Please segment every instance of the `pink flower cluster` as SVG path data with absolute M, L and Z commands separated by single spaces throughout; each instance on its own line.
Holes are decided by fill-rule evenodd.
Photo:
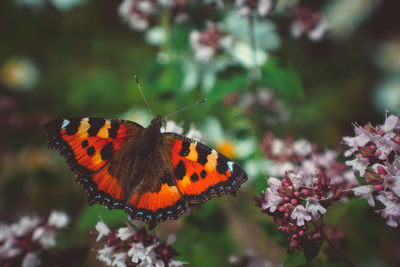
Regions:
M 331 184 L 337 185 L 341 184 L 345 187 L 350 187 L 358 185 L 352 170 L 344 164 L 336 160 L 338 153 L 332 150 L 326 150 L 321 153 L 316 145 L 312 145 L 309 141 L 302 139 L 294 140 L 291 138 L 280 139 L 275 137 L 272 133 L 266 133 L 261 143 L 261 149 L 265 156 L 271 161 L 267 171 L 271 176 L 283 177 L 287 171 L 292 171 L 296 172 L 301 171 L 315 175 L 322 173 L 328 178 Z
M 40 254 L 49 249 L 56 246 L 56 237 L 62 228 L 64 228 L 68 225 L 69 219 L 65 213 L 58 211 L 53 211 L 50 215 L 47 221 L 44 220 L 37 217 L 24 216 L 16 223 L 9 225 L 0 223 L 0 266 L 27 266 L 32 267 L 41 265 L 42 261 L 40 258 Z
M 377 211 L 383 218 L 387 219 L 387 224 L 392 227 L 397 227 L 400 222 L 400 159 L 399 155 L 400 149 L 400 121 L 398 116 L 390 115 L 385 121 L 383 125 L 374 126 L 370 124 L 365 125 L 362 127 L 356 124 L 354 125 L 355 133 L 355 137 L 344 137 L 343 141 L 349 148 L 345 153 L 345 157 L 354 156 L 354 159 L 345 162 L 347 165 L 352 167 L 355 172 L 357 172 L 365 184 L 353 188 L 354 195 L 367 200 L 370 206 L 375 206 L 375 199 L 383 204 L 384 208 Z
M 136 31 L 144 31 L 148 29 L 154 20 L 160 15 L 160 11 L 164 8 L 171 10 L 173 19 L 176 21 L 180 21 L 184 20 L 187 16 L 184 11 L 184 7 L 187 1 L 185 0 L 124 0 L 121 4 L 119 8 L 119 13 L 122 18 L 127 21 L 127 22 L 132 29 Z
M 312 41 L 320 41 L 326 34 L 329 29 L 329 24 L 324 19 L 322 14 L 318 12 L 313 12 L 310 8 L 306 7 L 300 7 L 295 9 L 294 8 L 295 18 L 291 26 L 291 35 L 296 38 L 298 38 L 304 34 Z
M 97 258 L 109 266 L 125 267 L 130 266 L 138 266 L 142 267 L 147 266 L 152 266 L 159 267 L 168 266 L 175 267 L 182 266 L 186 263 L 171 259 L 178 254 L 169 246 L 176 241 L 176 237 L 173 233 L 168 237 L 166 242 L 162 242 L 155 236 L 148 234 L 146 228 L 144 228 L 141 222 L 129 221 L 131 222 L 126 222 L 126 227 L 122 227 L 115 231 L 110 230 L 106 224 L 102 221 L 99 221 L 96 226 L 98 233 L 97 241 L 101 240 L 105 242 L 104 248 L 98 250 Z
M 311 174 L 301 170 L 295 172 L 291 171 L 286 173 L 282 180 L 272 177 L 269 178 L 267 182 L 269 186 L 260 196 L 255 198 L 256 204 L 261 207 L 263 213 L 266 213 L 274 217 L 274 221 L 278 224 L 278 229 L 287 235 L 289 242 L 289 250 L 300 249 L 305 249 L 312 244 L 312 246 L 319 246 L 323 243 L 322 230 L 322 225 L 318 223 L 321 216 L 326 213 L 326 209 L 332 202 L 341 199 L 352 192 L 344 190 L 343 185 L 334 185 L 330 183 L 330 180 L 322 170 L 317 174 Z
M 290 250 L 299 249 L 319 248 L 324 239 L 323 235 L 324 225 L 320 219 L 326 212 L 326 208 L 332 203 L 352 195 L 351 187 L 359 185 L 351 169 L 344 164 L 336 160 L 338 154 L 334 151 L 330 150 L 321 153 L 316 146 L 304 139 L 296 140 L 289 138 L 283 140 L 276 138 L 271 133 L 267 133 L 262 141 L 261 148 L 264 154 L 271 162 L 267 170 L 269 174 L 280 178 L 271 177 L 267 180 L 268 188 L 256 200 L 257 205 L 261 207 L 262 212 L 270 215 L 278 225 L 278 229 L 288 236 Z
M 202 62 L 207 62 L 211 60 L 215 55 L 229 45 L 231 38 L 227 36 L 221 30 L 219 25 L 215 23 L 208 22 L 205 29 L 201 31 L 192 31 L 190 34 L 190 42 L 196 59 Z

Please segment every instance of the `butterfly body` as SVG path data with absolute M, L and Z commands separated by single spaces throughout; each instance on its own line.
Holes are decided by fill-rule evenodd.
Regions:
M 175 133 L 162 133 L 160 129 L 162 125 L 162 117 L 158 116 L 152 120 L 151 124 L 146 128 L 134 122 L 122 120 L 95 118 L 80 118 L 58 119 L 49 122 L 43 127 L 49 139 L 49 147 L 59 150 L 66 159 L 69 166 L 76 175 L 77 181 L 87 191 L 89 205 L 100 203 L 111 209 L 117 208 L 125 210 L 132 218 L 144 221 L 152 228 L 162 221 L 179 217 L 189 206 L 203 203 L 212 197 L 227 193 L 234 195 L 242 183 L 247 180 L 247 175 L 238 164 L 214 150 L 196 141 Z

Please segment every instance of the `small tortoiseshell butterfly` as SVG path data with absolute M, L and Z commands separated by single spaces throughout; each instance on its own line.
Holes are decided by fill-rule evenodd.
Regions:
M 247 180 L 247 175 L 239 165 L 223 155 L 203 144 L 179 134 L 170 132 L 161 133 L 163 117 L 159 116 L 152 120 L 150 125 L 146 128 L 134 122 L 125 120 L 96 118 L 77 118 L 59 119 L 48 122 L 44 128 L 49 140 L 49 147 L 59 150 L 71 169 L 76 175 L 78 182 L 88 194 L 88 201 L 89 205 L 100 203 L 111 209 L 122 209 L 129 214 L 131 218 L 146 221 L 151 229 L 155 227 L 161 221 L 178 218 L 189 206 L 203 203 L 211 198 L 226 193 L 234 195 L 242 183 Z

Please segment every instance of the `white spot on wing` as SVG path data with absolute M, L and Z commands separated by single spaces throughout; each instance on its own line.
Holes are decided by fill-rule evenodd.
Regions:
M 61 128 L 64 129 L 69 125 L 70 121 L 65 119 L 64 118 Z
M 227 164 L 230 171 L 233 172 L 233 168 L 234 162 L 233 161 L 229 161 Z

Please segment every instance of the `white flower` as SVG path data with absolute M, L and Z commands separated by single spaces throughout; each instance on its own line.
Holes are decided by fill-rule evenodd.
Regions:
M 350 161 L 346 161 L 345 164 L 352 167 L 354 171 L 358 171 L 362 177 L 365 175 L 366 168 L 368 167 L 369 163 L 369 162 L 368 158 L 362 157 L 358 155 L 357 154 L 355 159 Z
M 215 48 L 211 46 L 200 43 L 201 36 L 201 32 L 197 31 L 192 31 L 190 34 L 190 43 L 194 52 L 194 55 L 196 59 L 202 62 L 207 62 L 211 60 L 214 56 L 215 52 Z
M 275 191 L 279 189 L 281 185 L 281 180 L 278 179 L 274 177 L 270 177 L 267 182 L 271 189 L 271 190 Z
M 281 139 L 276 138 L 274 139 L 273 140 L 271 146 L 271 151 L 272 155 L 277 156 L 286 156 L 292 154 L 292 149 L 285 144 Z
M 155 256 L 155 252 L 154 254 L 153 248 L 159 244 L 154 244 L 150 246 L 146 247 L 144 247 L 143 243 L 134 243 L 132 247 L 128 252 L 128 256 L 131 257 L 131 261 L 135 263 L 138 263 L 140 259 L 140 265 L 138 266 L 148 266 L 152 264 L 156 261 Z
M 132 227 L 122 227 L 118 229 L 117 237 L 124 241 L 126 240 L 135 234 L 135 232 Z
M 129 250 L 127 255 L 130 257 L 132 262 L 137 263 L 140 261 L 138 260 L 143 260 L 146 256 L 146 250 L 143 244 L 144 243 L 135 243 L 130 250 Z
M 264 200 L 266 201 L 262 203 L 262 209 L 265 210 L 269 208 L 270 212 L 274 212 L 282 201 L 283 199 L 280 195 L 278 191 L 281 185 L 281 181 L 279 179 L 272 177 L 270 177 L 267 182 L 270 187 L 266 189 Z
M 204 137 L 200 131 L 192 124 L 191 125 L 188 132 L 186 134 L 187 137 L 195 140 L 199 140 L 200 141 L 204 139 Z
M 297 205 L 293 210 L 290 217 L 294 220 L 298 221 L 297 222 L 297 225 L 300 226 L 304 225 L 306 223 L 303 221 L 310 221 L 312 217 L 309 214 L 307 210 L 304 206 L 300 205 Z
M 399 129 L 400 127 L 399 117 L 394 115 L 390 115 L 390 116 L 386 118 L 385 122 L 381 127 L 382 130 L 386 133 L 392 132 L 392 130 L 397 129 Z
M 291 171 L 295 170 L 295 165 L 292 163 L 288 161 L 282 162 L 277 162 L 271 161 L 268 167 L 267 168 L 267 173 L 273 176 L 283 177 L 287 171 Z
M 371 206 L 375 206 L 374 198 L 373 198 L 372 194 L 375 190 L 375 187 L 372 185 L 366 185 L 364 186 L 360 186 L 352 188 L 353 193 L 354 191 L 355 196 L 360 197 L 368 201 L 368 204 Z
M 216 53 L 219 51 L 231 47 L 232 39 L 220 30 L 220 25 L 211 22 L 207 22 L 206 30 L 198 31 L 192 31 L 190 34 L 190 43 L 196 59 L 202 63 L 206 63 L 213 59 Z
M 49 217 L 48 221 L 48 225 L 53 226 L 59 229 L 67 226 L 69 222 L 69 218 L 67 214 L 63 212 L 59 211 L 52 211 L 52 212 Z
M 325 20 L 321 20 L 312 30 L 308 32 L 308 38 L 312 41 L 317 41 L 321 40 L 330 29 L 330 27 L 329 23 Z
M 313 156 L 312 159 L 306 159 L 301 162 L 301 168 L 306 172 L 310 173 L 311 174 L 315 174 L 315 176 L 318 172 L 319 167 L 320 167 L 317 161 L 315 156 Z
M 316 220 L 321 216 L 318 214 L 324 214 L 326 213 L 326 209 L 322 206 L 318 200 L 318 199 L 312 197 L 308 197 L 306 200 L 306 208 L 309 213 L 310 213 L 314 220 Z
M 358 147 L 362 147 L 366 145 L 371 139 L 369 135 L 365 134 L 361 134 L 354 137 L 343 137 L 343 140 L 346 145 L 350 147 L 350 149 L 345 152 L 344 155 L 347 157 L 351 155 L 354 151 L 358 150 Z M 359 128 L 356 125 L 355 129 Z
M 171 120 L 166 120 L 166 121 L 162 127 L 161 126 L 161 131 L 162 133 L 167 132 L 171 132 L 179 134 L 183 134 L 183 127 L 182 127 L 173 121 Z
M 111 265 L 113 261 L 112 260 L 112 255 L 115 249 L 115 247 L 111 246 L 105 246 L 104 248 L 98 251 L 97 258 L 101 261 L 103 262 L 107 265 Z
M 166 121 L 162 127 L 160 129 L 162 133 L 167 132 L 171 132 L 179 134 L 184 134 L 184 132 L 183 127 L 171 120 L 166 120 Z M 185 135 L 186 136 L 189 138 L 196 140 L 202 141 L 204 138 L 204 137 L 198 129 L 192 124 L 191 123 L 189 130 Z
M 382 192 L 375 198 L 385 205 L 385 207 L 381 212 L 381 214 L 383 218 L 387 218 L 387 224 L 392 227 L 396 227 L 399 225 L 400 215 L 400 203 L 399 198 L 394 195 L 393 193 L 389 192 Z
M 309 173 L 302 170 L 300 170 L 300 171 L 288 173 L 288 175 L 294 186 L 295 190 L 299 189 L 302 186 L 308 186 L 308 187 L 312 186 L 316 177 L 315 177 Z
M 41 261 L 37 254 L 33 252 L 30 252 L 25 255 L 25 256 L 22 263 L 22 267 L 33 267 L 40 266 L 41 262 Z
M 52 229 L 49 229 L 45 227 L 39 227 L 33 232 L 32 239 L 39 242 L 43 247 L 47 249 L 47 248 L 54 247 L 56 246 L 55 233 Z
M 304 139 L 299 139 L 294 142 L 292 146 L 293 147 L 293 151 L 297 154 L 304 157 L 308 155 L 312 152 L 312 146 L 310 142 Z
M 141 31 L 146 31 L 149 27 L 149 16 L 157 12 L 156 4 L 148 0 L 139 1 L 135 0 L 124 0 L 121 4 L 119 8 L 119 13 L 122 18 L 127 21 L 130 27 L 134 30 Z
M 11 229 L 14 233 L 15 235 L 19 237 L 24 235 L 27 232 L 34 229 L 39 223 L 40 221 L 38 217 L 34 217 L 24 216 L 20 219 L 20 221 L 11 225 Z
M 165 31 L 162 27 L 158 26 L 152 28 L 146 32 L 145 38 L 148 43 L 152 45 L 159 46 L 163 44 L 166 40 L 167 39 L 167 35 Z
M 254 50 L 247 42 L 243 41 L 236 41 L 232 47 L 231 54 L 234 60 L 235 60 L 242 65 L 247 68 L 252 68 L 256 67 L 261 66 L 266 62 L 268 58 L 268 54 L 263 50 L 262 49 L 258 49 Z
M 106 236 L 111 232 L 107 225 L 102 221 L 100 221 L 96 224 L 95 228 L 98 232 L 99 234 L 96 240 L 98 242 L 101 238 L 102 240 L 103 236 Z
M 398 162 L 398 158 L 396 158 L 393 165 L 389 165 L 388 162 L 386 167 L 387 173 L 384 177 L 384 181 L 383 184 L 385 187 L 385 189 L 388 188 L 394 192 L 399 198 L 400 196 L 400 169 L 397 168 Z
M 278 207 L 280 203 L 281 203 L 283 199 L 280 195 L 279 192 L 275 191 L 268 187 L 265 193 L 265 197 L 264 198 L 265 202 L 263 202 L 261 207 L 262 207 L 263 210 L 268 210 L 268 208 L 270 212 L 274 212 Z
M 388 133 L 383 136 L 378 135 L 374 135 L 372 138 L 373 141 L 376 145 L 376 151 L 381 153 L 378 158 L 382 160 L 385 160 L 390 153 L 394 150 L 399 152 L 399 146 L 393 141 L 392 141 L 396 134 L 392 133 Z
M 120 252 L 122 253 L 117 253 L 113 255 L 113 257 L 112 266 L 121 267 L 126 267 L 126 263 L 125 263 L 127 256 L 128 255 L 124 252 Z
M 0 259 L 3 259 L 12 258 L 20 254 L 21 250 L 21 249 L 16 247 L 15 244 L 17 241 L 15 237 L 14 233 L 9 226 L 4 224 L 0 224 Z

